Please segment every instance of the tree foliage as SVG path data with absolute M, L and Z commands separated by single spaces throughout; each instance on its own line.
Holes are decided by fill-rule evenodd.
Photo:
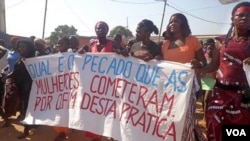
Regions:
M 115 34 L 119 34 L 125 37 L 125 38 L 132 37 L 133 37 L 133 36 L 132 32 L 128 29 L 122 26 L 117 26 L 113 28 L 110 32 L 109 36 L 113 37 Z
M 67 25 L 59 25 L 57 28 L 56 27 L 54 32 L 51 32 L 51 34 L 49 38 L 50 39 L 50 43 L 54 45 L 55 44 L 57 43 L 59 37 L 65 36 L 76 35 L 77 35 L 77 28 L 76 30 L 74 26 L 70 26 L 70 27 Z

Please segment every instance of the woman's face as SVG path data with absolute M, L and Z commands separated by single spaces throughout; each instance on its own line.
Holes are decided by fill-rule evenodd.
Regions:
M 168 28 L 171 33 L 179 33 L 180 32 L 181 20 L 176 17 L 177 16 L 172 16 L 170 19 L 169 23 L 167 28 Z
M 215 47 L 215 45 L 210 43 L 206 44 L 204 44 L 204 47 L 203 47 L 206 53 L 208 53 L 211 57 L 213 52 L 213 51 Z
M 17 47 L 18 52 L 19 52 L 22 57 L 26 57 L 28 52 L 28 50 L 26 49 L 28 49 L 25 43 L 21 42 L 20 42 Z
M 147 33 L 145 29 L 146 28 L 140 27 L 138 24 L 136 31 L 136 40 L 138 41 L 142 41 L 146 39 L 147 37 Z
M 95 31 L 97 36 L 100 37 L 105 37 L 108 31 L 107 30 L 107 26 L 103 23 L 98 23 L 96 26 Z
M 67 42 L 61 38 L 61 39 L 58 40 L 57 46 L 59 51 L 62 52 L 67 52 L 67 51 L 69 48 L 69 44 L 67 44 Z
M 233 24 L 239 29 L 248 29 L 250 26 L 250 11 L 248 10 L 249 11 L 245 10 L 246 11 L 242 10 L 238 10 L 240 9 L 238 8 L 235 13 L 232 19 Z

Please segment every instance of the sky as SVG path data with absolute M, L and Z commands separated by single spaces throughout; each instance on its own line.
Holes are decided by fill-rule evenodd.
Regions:
M 45 6 L 46 0 L 5 0 L 6 24 L 6 33 L 8 34 L 29 37 L 33 35 L 39 38 L 42 38 L 44 28 L 44 37 L 49 37 L 54 30 L 60 25 L 74 26 L 77 30 L 77 34 L 83 36 L 95 36 L 94 27 L 98 21 L 105 21 L 109 26 L 110 31 L 117 26 L 122 26 L 127 27 L 135 36 L 135 31 L 138 23 L 144 19 L 149 19 L 156 25 L 161 33 L 164 31 L 171 15 L 175 13 L 183 13 L 187 18 L 193 35 L 203 35 L 226 34 L 230 26 L 232 9 L 238 2 L 227 4 L 222 4 L 217 0 L 167 0 L 167 5 L 164 13 L 164 0 L 47 0 L 47 8 L 45 11 Z M 44 17 L 46 12 L 46 18 Z M 43 23 L 45 18 L 45 24 Z

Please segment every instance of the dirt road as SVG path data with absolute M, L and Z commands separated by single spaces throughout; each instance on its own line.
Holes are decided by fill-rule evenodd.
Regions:
M 34 130 L 30 136 L 24 139 L 19 140 L 18 138 L 17 140 L 17 136 L 21 134 L 23 130 L 23 126 L 16 120 L 16 117 L 11 117 L 11 119 L 12 123 L 10 127 L 4 128 L 0 128 L 0 141 L 53 141 L 53 140 L 57 135 L 57 134 L 53 129 L 52 127 L 48 126 L 40 126 L 35 129 Z M 75 130 L 69 133 L 69 139 L 66 141 L 92 141 L 88 138 L 84 137 L 84 133 Z M 200 102 L 197 102 L 197 117 L 199 122 L 202 119 L 203 113 L 202 107 Z M 1 119 L 0 118 L 0 127 L 3 123 Z M 205 132 L 205 127 L 203 127 L 203 132 Z
M 53 129 L 53 127 L 47 126 L 40 126 L 33 130 L 32 129 L 31 135 L 24 139 L 17 139 L 17 136 L 21 134 L 23 130 L 23 127 L 17 119 L 16 121 L 16 117 L 12 117 L 11 119 L 12 123 L 10 127 L 2 128 L 0 128 L 0 141 L 53 141 L 57 134 Z M 85 133 L 74 130 L 68 134 L 69 138 L 67 141 L 89 141 L 91 140 L 85 137 L 84 138 L 84 134 Z M 0 120 L 0 126 L 4 123 L 2 122 L 4 121 Z

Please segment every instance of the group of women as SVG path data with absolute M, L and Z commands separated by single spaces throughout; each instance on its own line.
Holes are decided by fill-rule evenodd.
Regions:
M 234 7 L 231 14 L 231 27 L 227 35 L 218 37 L 216 38 L 217 42 L 212 54 L 213 56 L 208 64 L 204 55 L 201 44 L 196 37 L 191 35 L 191 30 L 189 26 L 187 18 L 183 14 L 179 13 L 174 14 L 171 16 L 164 35 L 165 40 L 161 46 L 159 46 L 150 39 L 151 32 L 157 34 L 158 30 L 152 21 L 145 19 L 140 22 L 136 30 L 136 41 L 132 46 L 129 53 L 130 55 L 143 60 L 146 61 L 153 59 L 172 61 L 182 63 L 190 63 L 197 75 L 198 85 L 199 83 L 199 75 L 216 71 L 216 80 L 214 88 L 208 98 L 206 118 L 207 128 L 206 138 L 202 135 L 200 130 L 196 123 L 195 112 L 195 105 L 197 97 L 194 91 L 191 96 L 182 137 L 183 141 L 203 140 L 216 141 L 222 141 L 223 125 L 250 125 L 250 118 L 248 118 L 250 113 L 249 107 L 250 103 L 250 89 L 246 74 L 243 68 L 244 65 L 250 65 L 250 2 L 241 2 Z
M 152 33 L 158 34 L 158 29 L 151 20 L 145 19 L 138 23 L 136 31 L 136 42 L 133 43 L 129 51 L 125 48 L 121 47 L 117 42 L 107 39 L 106 37 L 109 28 L 107 23 L 102 21 L 97 23 L 95 27 L 97 38 L 93 41 L 91 43 L 87 51 L 92 52 L 114 52 L 118 54 L 121 54 L 126 57 L 130 55 L 137 58 L 145 61 L 149 61 L 153 59 L 173 61 L 181 63 L 192 63 L 192 68 L 197 69 L 202 67 L 206 65 L 206 58 L 204 57 L 200 42 L 196 37 L 191 35 L 191 31 L 189 27 L 188 20 L 183 14 L 178 13 L 171 16 L 170 21 L 167 27 L 166 34 L 166 39 L 161 47 L 156 43 L 150 39 Z M 201 131 L 195 122 L 195 107 L 196 97 L 195 92 L 191 97 L 185 124 L 182 140 L 206 140 Z M 101 140 L 114 140 L 110 138 L 97 135 L 87 132 L 86 136 L 93 138 L 94 141 Z

